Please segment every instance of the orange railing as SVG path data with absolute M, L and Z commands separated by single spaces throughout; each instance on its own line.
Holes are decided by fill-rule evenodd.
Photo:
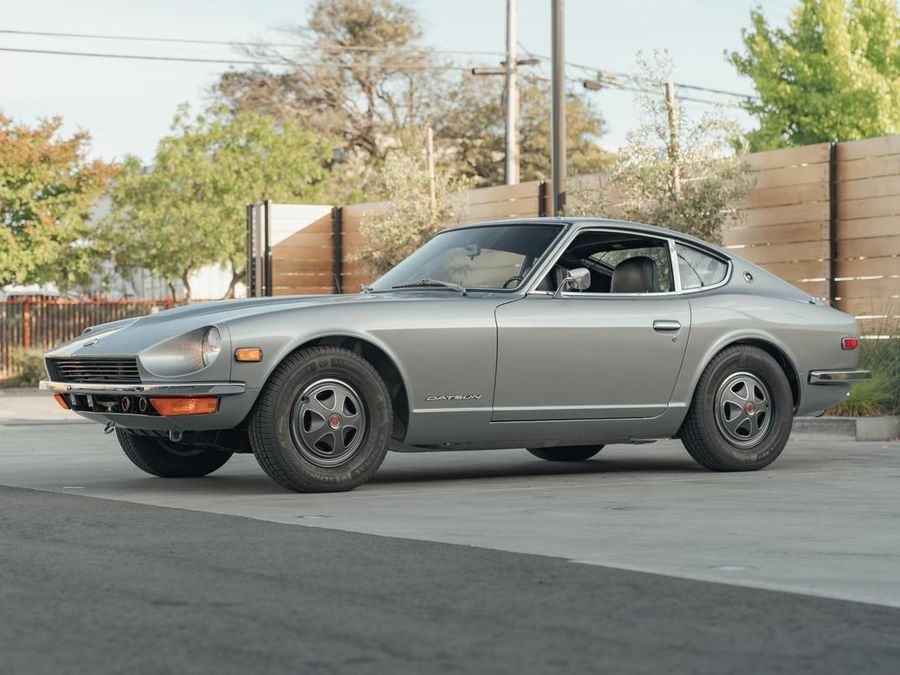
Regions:
M 119 301 L 103 300 L 71 300 L 40 296 L 22 296 L 0 301 L 0 380 L 20 375 L 17 354 L 23 351 L 47 351 L 57 344 L 77 336 L 89 326 L 148 314 L 173 307 L 172 299 L 156 300 L 123 300 Z

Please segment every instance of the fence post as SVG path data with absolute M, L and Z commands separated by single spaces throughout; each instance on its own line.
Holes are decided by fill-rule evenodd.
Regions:
M 343 230 L 342 207 L 336 205 L 332 210 L 333 244 L 333 265 L 334 289 L 336 294 L 342 294 L 343 254 Z
M 30 298 L 26 296 L 23 302 L 23 346 L 25 350 L 29 350 L 31 345 L 31 302 Z
M 538 217 L 546 217 L 547 213 L 547 184 L 545 180 L 541 180 L 538 185 Z
M 838 223 L 838 163 L 837 159 L 838 149 L 838 143 L 831 142 L 829 148 L 829 162 L 828 166 L 829 192 L 829 261 L 828 299 L 830 306 L 836 307 L 838 259 L 837 231 Z

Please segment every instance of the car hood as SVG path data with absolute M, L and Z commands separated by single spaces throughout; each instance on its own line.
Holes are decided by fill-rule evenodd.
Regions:
M 340 306 L 350 308 L 361 303 L 382 303 L 386 306 L 414 302 L 444 302 L 463 298 L 457 292 L 438 290 L 407 290 L 395 292 L 328 295 L 284 296 L 195 303 L 132 319 L 127 319 L 91 327 L 83 335 L 57 346 L 49 353 L 48 357 L 122 357 L 134 355 L 147 348 L 178 335 L 212 325 L 228 330 L 228 322 L 233 319 L 243 319 L 289 311 Z

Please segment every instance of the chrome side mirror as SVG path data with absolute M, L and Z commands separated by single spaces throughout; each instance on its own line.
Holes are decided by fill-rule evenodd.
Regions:
M 590 288 L 591 282 L 591 272 L 586 268 L 580 267 L 572 269 L 568 272 L 568 276 L 561 283 L 554 294 L 554 298 L 559 298 L 563 292 L 574 290 L 580 291 L 584 291 Z

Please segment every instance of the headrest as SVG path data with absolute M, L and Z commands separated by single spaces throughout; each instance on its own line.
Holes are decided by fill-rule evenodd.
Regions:
M 645 256 L 637 256 L 621 261 L 613 270 L 610 293 L 640 293 L 659 292 L 659 283 L 657 266 L 654 260 Z

